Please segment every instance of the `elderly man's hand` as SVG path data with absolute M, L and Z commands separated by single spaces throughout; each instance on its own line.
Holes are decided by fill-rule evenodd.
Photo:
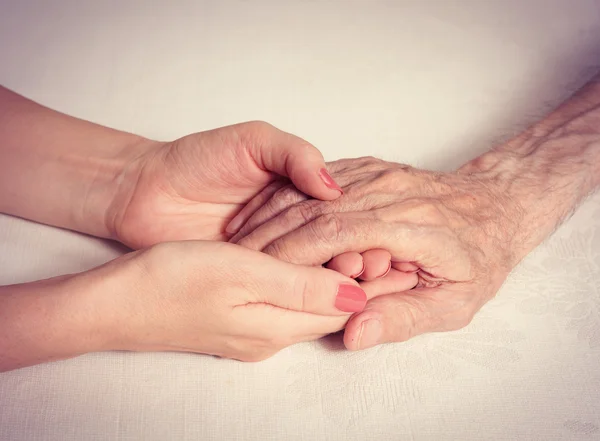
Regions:
M 333 176 L 343 187 L 345 194 L 337 200 L 328 203 L 308 199 L 299 192 L 292 196 L 289 189 L 275 195 L 252 216 L 234 239 L 239 244 L 291 262 L 309 265 L 322 264 L 351 252 L 360 252 L 380 248 L 391 252 L 393 269 L 402 270 L 418 269 L 418 284 L 415 289 L 388 295 L 370 301 L 364 312 L 354 316 L 346 326 L 345 345 L 351 349 L 365 348 L 385 341 L 402 341 L 422 332 L 455 330 L 468 324 L 477 310 L 495 294 L 512 268 L 524 254 L 519 241 L 522 233 L 521 210 L 490 178 L 454 173 L 434 173 L 372 158 L 339 160 L 328 165 Z
M 333 176 L 344 187 L 345 195 L 336 201 L 327 203 L 311 200 L 289 188 L 283 188 L 273 195 L 259 194 L 240 214 L 249 219 L 232 241 L 292 262 L 313 264 L 329 262 L 328 267 L 337 266 L 337 261 L 354 254 L 377 248 L 389 250 L 394 269 L 406 272 L 418 270 L 418 283 L 415 289 L 379 297 L 370 301 L 364 311 L 352 317 L 346 327 L 345 344 L 350 349 L 364 348 L 387 341 L 401 341 L 423 332 L 457 329 L 467 324 L 479 308 L 495 294 L 510 271 L 524 256 L 549 236 L 586 196 L 600 187 L 600 76 L 596 76 L 590 83 L 544 119 L 511 140 L 466 164 L 454 173 L 433 173 L 370 158 L 338 161 L 330 165 Z

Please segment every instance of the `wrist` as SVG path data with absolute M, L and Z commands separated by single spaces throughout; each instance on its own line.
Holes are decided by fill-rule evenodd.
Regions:
M 484 195 L 491 200 L 496 207 L 493 223 L 500 225 L 495 235 L 506 250 L 507 256 L 507 268 L 513 268 L 535 247 L 537 240 L 531 238 L 531 234 L 535 233 L 536 227 L 526 219 L 537 205 L 531 196 L 532 187 L 516 183 L 524 173 L 523 164 L 518 155 L 507 152 L 492 150 L 463 165 L 457 172 L 459 174 L 468 175 L 485 189 Z M 510 224 L 511 228 L 507 228 L 503 223 Z
M 139 176 L 141 159 L 145 153 L 160 143 L 155 141 L 132 135 L 130 139 L 118 146 L 114 146 L 112 152 L 101 157 L 89 158 L 80 181 L 88 184 L 83 194 L 83 201 L 79 204 L 74 204 L 70 206 L 82 208 L 73 212 L 71 222 L 74 230 L 79 231 L 102 238 L 117 239 L 114 226 L 114 219 L 117 208 L 125 205 L 132 195 L 132 191 Z
M 93 328 L 97 337 L 96 344 L 100 351 L 115 350 L 136 351 L 143 347 L 143 343 L 152 338 L 149 326 L 157 326 L 157 316 L 149 320 L 148 308 L 152 308 L 155 298 L 154 283 L 145 284 L 149 277 L 149 264 L 139 258 L 150 252 L 152 248 L 144 250 L 130 252 L 106 264 L 96 268 L 86 273 L 80 282 L 89 288 L 87 297 L 88 307 L 93 308 L 93 312 L 97 318 L 94 322 Z
M 485 154 L 466 164 L 457 171 L 461 174 L 468 174 L 483 183 L 503 202 L 503 210 L 511 220 L 517 224 L 516 232 L 513 236 L 505 238 L 514 251 L 514 263 L 517 263 L 549 236 L 574 210 L 583 199 L 598 186 L 600 155 L 600 136 L 592 130 L 586 133 L 577 123 L 569 122 L 551 132 L 542 133 L 541 127 L 534 127 L 508 143 Z
M 123 175 L 123 171 L 143 146 L 153 142 L 132 134 L 112 129 L 72 117 L 44 107 L 0 86 L 0 159 L 0 212 L 55 226 L 74 230 L 101 237 L 111 237 L 105 214 Z
M 0 287 L 0 321 L 2 325 L 0 332 L 0 371 L 14 369 L 39 363 L 70 358 L 90 352 L 106 350 L 110 347 L 110 327 L 99 313 L 94 302 L 98 296 L 97 286 L 89 284 L 88 273 L 77 275 L 68 275 L 35 282 Z

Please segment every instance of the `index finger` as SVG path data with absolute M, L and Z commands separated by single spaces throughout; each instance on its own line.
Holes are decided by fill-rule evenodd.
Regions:
M 350 212 L 352 213 L 332 213 L 321 216 L 274 241 L 263 249 L 264 252 L 282 260 L 303 265 L 322 265 L 336 255 L 351 251 L 362 252 L 370 249 L 381 248 L 388 250 L 392 255 L 392 259 L 416 263 L 423 269 L 440 277 L 445 277 L 454 281 L 465 281 L 471 279 L 471 262 L 467 252 L 450 230 L 442 227 L 430 227 L 398 222 L 384 222 L 365 213 Z

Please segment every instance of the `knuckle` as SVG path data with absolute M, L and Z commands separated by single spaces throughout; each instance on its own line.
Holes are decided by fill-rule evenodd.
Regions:
M 298 191 L 295 187 L 291 186 L 286 186 L 276 191 L 272 199 L 273 204 L 279 206 L 288 206 L 296 203 L 305 199 L 302 193 Z
M 394 167 L 388 167 L 380 172 L 379 181 L 382 188 L 389 191 L 392 190 L 395 194 L 399 191 L 405 194 L 414 194 L 415 190 L 415 183 L 410 170 L 410 167 L 402 164 L 394 164 Z
M 405 176 L 407 171 L 415 170 L 414 168 L 408 165 L 400 163 L 390 162 L 371 156 L 364 156 L 352 161 L 361 168 L 365 168 L 370 171 L 378 171 L 383 176 L 389 176 L 397 179 L 399 175 Z
M 432 203 L 424 203 L 419 208 L 419 212 L 421 220 L 425 222 L 434 222 L 437 224 L 445 220 L 443 215 L 439 207 Z
M 380 165 L 385 162 L 386 161 L 384 161 L 373 156 L 365 156 L 363 157 L 357 158 L 357 161 L 360 165 L 365 166 L 371 166 Z
M 290 208 L 286 214 L 287 218 L 291 220 L 300 220 L 306 223 L 311 221 L 320 214 L 320 210 L 317 205 L 314 204 L 313 201 L 304 201 L 297 204 Z
M 318 221 L 312 223 L 315 236 L 320 239 L 333 240 L 333 241 L 338 240 L 341 236 L 344 228 L 343 223 L 340 217 L 337 213 L 327 213 L 318 218 Z
M 381 182 L 388 184 L 396 184 L 399 178 L 399 171 L 395 168 L 393 169 L 387 168 L 378 172 L 378 177 Z
M 267 246 L 263 251 L 267 254 L 280 260 L 287 262 L 291 262 L 291 256 L 289 252 L 288 253 L 288 248 L 283 240 L 276 240 Z
M 254 120 L 238 124 L 234 126 L 236 130 L 237 135 L 242 143 L 248 145 L 252 145 L 265 143 L 273 134 L 277 129 L 269 123 L 259 120 Z
M 446 219 L 441 210 L 436 204 L 426 200 L 420 199 L 411 201 L 410 203 L 405 203 L 403 207 L 403 215 L 407 217 L 411 221 L 420 225 L 438 225 L 450 229 L 446 225 Z

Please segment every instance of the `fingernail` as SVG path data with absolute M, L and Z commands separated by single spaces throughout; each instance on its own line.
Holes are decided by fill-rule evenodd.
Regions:
M 385 273 L 384 274 L 379 277 L 382 278 L 388 275 L 391 270 L 392 264 L 390 260 L 389 266 Z
M 359 333 L 358 342 L 358 349 L 364 349 L 372 347 L 378 344 L 382 333 L 382 329 L 381 322 L 376 319 L 368 319 L 362 323 Z
M 365 307 L 367 300 L 366 294 L 360 287 L 348 284 L 339 285 L 335 303 L 336 308 L 344 312 L 361 312 Z
M 355 274 L 357 275 L 349 276 L 354 279 L 356 279 L 357 278 L 364 273 L 365 269 L 365 265 L 363 261 L 362 268 L 359 273 Z
M 343 191 L 341 187 L 336 183 L 328 172 L 325 168 L 321 168 L 319 172 L 319 175 L 327 187 L 331 189 L 338 190 L 343 195 Z
M 225 231 L 229 234 L 233 234 L 237 233 L 242 226 L 243 222 L 243 218 L 237 214 L 230 222 L 227 226 Z

